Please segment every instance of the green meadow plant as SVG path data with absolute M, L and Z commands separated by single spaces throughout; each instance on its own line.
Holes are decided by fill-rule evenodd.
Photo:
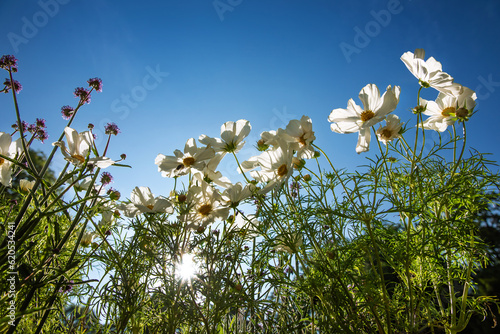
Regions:
M 420 84 L 415 105 L 403 111 L 406 124 L 394 113 L 399 108 L 400 86 L 389 86 L 381 93 L 377 85 L 367 84 L 359 93 L 360 106 L 351 98 L 345 108 L 333 109 L 328 118 L 335 133 L 359 133 L 355 151 L 362 154 L 375 146 L 376 153 L 369 156 L 366 164 L 353 171 L 335 168 L 335 162 L 316 143 L 311 119 L 306 116 L 290 121 L 287 127 L 261 133 L 256 148 L 260 153 L 243 161 L 238 156 L 252 128 L 248 120 L 224 122 L 219 139 L 204 135 L 187 140 L 183 150 L 175 150 L 172 155 L 159 154 L 154 161 L 163 177 L 174 179 L 174 187 L 157 196 L 146 186 L 137 186 L 125 201 L 109 185 L 113 176 L 102 168 L 125 166 L 106 157 L 109 141 L 102 151 L 95 144 L 91 129 L 80 133 L 70 127 L 79 109 L 90 101 L 90 94 L 103 88 L 98 78 L 88 80 L 90 89 L 76 88 L 77 108 L 63 106 L 62 113 L 69 123 L 41 168 L 34 165 L 29 148 L 32 141 L 47 139 L 42 120 L 33 125 L 23 124 L 16 97 L 22 86 L 12 78 L 18 67 L 13 56 L 1 57 L 0 66 L 10 73 L 3 91 L 12 91 L 17 119 L 13 134 L 0 132 L 2 241 L 1 246 L 1 295 L 0 325 L 5 332 L 46 333 L 460 333 L 475 313 L 493 319 L 492 309 L 497 307 L 497 296 L 480 296 L 474 274 L 488 263 L 488 246 L 478 235 L 478 220 L 496 198 L 499 181 L 495 164 L 485 155 L 467 146 L 467 124 L 476 111 L 476 93 L 454 81 L 434 58 L 425 59 L 424 50 L 404 53 L 401 59 Z M 223 159 L 235 159 L 241 181 L 233 183 L 217 169 Z M 68 163 L 55 180 L 45 176 L 56 153 L 62 154 Z M 423 100 L 421 92 L 428 88 L 439 91 L 435 100 Z M 110 138 L 120 132 L 116 124 L 109 124 L 104 131 Z M 14 182 L 22 170 L 33 181 Z

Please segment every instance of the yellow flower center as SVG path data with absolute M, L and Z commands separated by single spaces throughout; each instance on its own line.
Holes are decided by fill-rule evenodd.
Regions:
M 81 155 L 77 154 L 73 154 L 75 155 L 72 155 L 72 159 L 73 158 L 77 160 L 81 163 L 84 163 L 85 162 L 85 158 Z
M 366 110 L 361 113 L 361 119 L 364 123 L 365 122 L 371 119 L 375 116 L 374 112 L 371 110 Z
M 183 164 L 185 167 L 189 167 L 195 163 L 195 159 L 192 157 L 187 157 L 183 159 Z
M 443 115 L 441 116 L 448 117 L 452 115 L 450 114 L 454 114 L 456 110 L 454 107 L 448 107 L 444 109 L 443 109 L 441 113 Z
M 287 165 L 283 164 L 278 168 L 277 174 L 279 177 L 283 177 L 283 176 L 287 175 L 288 171 Z
M 155 205 L 150 204 L 146 206 L 148 209 L 153 210 L 154 206 Z
M 4 163 L 5 161 L 6 160 L 0 157 L 0 165 L 1 167 Z
M 207 216 L 211 211 L 212 213 L 212 205 L 210 204 L 205 204 L 199 207 L 201 208 L 198 209 L 198 213 L 203 216 Z
M 306 141 L 304 137 L 305 135 L 304 133 L 298 140 L 298 141 L 301 146 L 305 146 L 306 145 Z
M 384 129 L 381 131 L 381 135 L 384 139 L 388 139 L 387 140 L 391 138 L 392 134 L 392 132 L 388 129 Z

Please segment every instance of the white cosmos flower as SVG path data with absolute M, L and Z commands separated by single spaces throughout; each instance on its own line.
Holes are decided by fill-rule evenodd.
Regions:
M 151 191 L 149 187 L 140 186 L 142 187 L 135 187 L 132 192 L 130 198 L 131 203 L 121 207 L 124 212 L 125 216 L 132 218 L 136 216 L 141 213 L 173 213 L 173 208 L 172 203 L 168 199 L 161 197 L 155 197 Z
M 213 147 L 216 152 L 237 152 L 243 147 L 245 143 L 243 139 L 248 136 L 251 130 L 251 126 L 249 121 L 241 119 L 236 122 L 231 121 L 224 123 L 221 127 L 221 138 L 212 138 L 202 134 L 199 138 L 200 143 Z
M 246 232 L 248 236 L 254 237 L 258 235 L 258 228 L 261 222 L 258 219 L 255 215 L 256 214 L 247 214 L 237 213 L 232 226 L 236 230 L 244 231 Z
M 435 101 L 427 101 L 421 98 L 420 101 L 420 105 L 426 106 L 426 110 L 422 113 L 430 117 L 424 121 L 422 125 L 424 129 L 433 130 L 443 132 L 447 129 L 448 126 L 453 124 L 457 119 L 456 113 L 459 108 L 463 108 L 469 112 L 466 112 L 470 115 L 476 104 L 476 93 L 467 87 L 463 87 L 462 92 L 456 96 L 452 96 L 442 93 L 440 93 Z
M 174 150 L 174 156 L 166 156 L 160 153 L 155 160 L 155 164 L 158 165 L 158 171 L 165 177 L 174 177 L 187 174 L 193 170 L 202 171 L 206 164 L 206 161 L 212 159 L 215 154 L 214 149 L 209 147 L 202 147 L 198 148 L 194 139 L 195 138 L 191 138 L 185 143 L 184 153 L 179 150 Z
M 95 236 L 95 233 L 91 232 L 85 232 L 82 237 L 80 241 L 80 245 L 83 247 L 88 247 L 92 242 Z
M 311 146 L 312 143 L 316 138 L 312 129 L 312 122 L 309 117 L 304 115 L 300 120 L 291 120 L 285 129 L 285 133 L 283 137 L 285 141 L 289 142 L 291 149 L 295 150 L 299 159 L 307 158 L 308 160 L 314 156 L 314 150 Z
M 303 241 L 302 235 L 298 233 L 288 233 L 285 235 L 283 235 L 276 237 L 275 242 L 276 240 L 276 244 L 273 248 L 277 251 L 282 251 L 287 252 L 291 254 L 296 253 L 301 245 L 302 245 Z
M 253 192 L 256 188 L 255 184 L 249 183 L 244 186 L 239 182 L 224 190 L 222 194 L 222 200 L 225 205 L 232 208 L 236 208 L 240 202 L 252 196 Z
M 272 150 L 262 152 L 259 156 L 250 158 L 248 163 L 242 163 L 242 167 L 246 166 L 253 167 L 249 169 L 254 169 L 260 167 L 260 170 L 252 170 L 250 173 L 253 178 L 259 182 L 266 183 L 263 189 L 260 190 L 259 193 L 265 193 L 282 184 L 293 174 L 293 150 L 289 149 L 287 143 L 282 141 L 280 145 L 275 146 Z
M 197 180 L 201 182 L 203 180 L 209 183 L 213 183 L 222 187 L 226 188 L 232 185 L 231 181 L 226 177 L 224 177 L 220 171 L 216 171 L 218 165 L 226 153 L 218 153 L 206 164 L 202 171 L 194 171 L 193 177 Z
M 227 219 L 230 209 L 222 204 L 220 194 L 210 185 L 203 180 L 199 186 L 191 186 L 188 191 L 187 196 L 187 200 L 190 206 L 190 211 L 179 216 L 179 220 L 187 223 L 187 227 L 194 229 L 205 228 L 208 224 L 214 222 L 217 218 L 222 220 Z
M 415 53 L 409 52 L 404 53 L 401 57 L 401 59 L 412 74 L 418 79 L 421 86 L 425 88 L 432 87 L 441 92 L 450 95 L 455 95 L 459 93 L 461 89 L 460 85 L 453 82 L 453 78 L 448 74 L 442 71 L 442 64 L 432 57 L 431 57 L 424 61 L 425 55 L 425 50 L 416 48 Z
M 380 127 L 376 132 L 378 139 L 386 145 L 389 142 L 396 138 L 400 138 L 401 136 L 399 133 L 402 127 L 403 123 L 401 123 L 399 117 L 393 114 L 389 114 L 386 118 L 386 126 Z
M 0 154 L 8 158 L 15 158 L 16 154 L 20 152 L 21 149 L 20 144 L 20 138 L 13 142 L 10 134 L 2 132 L 0 132 Z M 0 156 L 0 183 L 7 187 L 11 187 L 12 171 L 12 162 Z
M 332 131 L 339 133 L 348 133 L 359 132 L 356 150 L 357 153 L 368 151 L 371 137 L 370 128 L 374 125 L 381 121 L 391 112 L 395 109 L 399 101 L 400 90 L 399 86 L 392 87 L 388 86 L 386 91 L 381 97 L 378 87 L 373 84 L 369 84 L 360 91 L 359 97 L 363 104 L 363 108 L 359 107 L 352 98 L 348 102 L 347 109 L 334 109 L 329 116 L 328 120 L 333 123 L 331 126 Z
M 55 142 L 51 145 L 60 147 L 65 159 L 76 166 L 82 165 L 85 161 L 93 144 L 93 136 L 91 132 L 87 131 L 79 133 L 75 130 L 67 126 L 64 131 L 66 137 L 67 145 L 62 141 Z M 115 163 L 109 158 L 105 157 L 98 157 L 89 159 L 88 163 L 96 166 L 100 168 L 105 168 Z
M 26 179 L 23 179 L 19 180 L 19 186 L 22 192 L 27 192 L 31 191 L 34 185 L 35 185 L 35 181 L 33 180 L 31 181 Z

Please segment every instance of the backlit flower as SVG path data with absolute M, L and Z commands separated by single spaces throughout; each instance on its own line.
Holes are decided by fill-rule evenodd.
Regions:
M 82 87 L 77 87 L 74 92 L 74 96 L 80 98 L 80 102 L 81 104 L 88 103 L 86 104 L 90 103 L 91 100 L 90 91 Z
M 402 127 L 403 123 L 401 123 L 398 116 L 393 114 L 389 114 L 386 118 L 386 124 L 384 127 L 380 127 L 376 132 L 379 140 L 385 144 L 386 144 L 396 138 L 400 138 L 401 136 L 399 133 Z
M 11 158 L 14 158 L 21 148 L 20 143 L 20 139 L 13 141 L 11 135 L 7 133 L 0 132 L 0 154 L 5 157 L 0 156 L 0 183 L 7 187 L 11 187 L 12 165 L 13 163 L 3 157 Z
M 442 71 L 442 64 L 431 57 L 424 61 L 425 55 L 425 51 L 422 49 L 416 49 L 415 54 L 411 52 L 407 52 L 402 55 L 401 59 L 405 64 L 409 71 L 418 79 L 421 86 L 425 88 L 432 87 L 441 92 L 450 95 L 457 94 L 461 91 L 461 86 L 453 82 L 453 78 L 448 74 Z
M 250 173 L 255 180 L 259 182 L 265 183 L 265 187 L 258 192 L 263 193 L 271 190 L 275 187 L 280 185 L 287 181 L 293 172 L 293 150 L 290 150 L 286 142 L 282 141 L 280 145 L 275 146 L 272 150 L 262 152 L 259 156 L 250 158 L 249 161 L 242 163 L 242 171 L 253 169 L 260 167 L 260 170 L 252 170 Z M 250 168 L 245 170 L 245 166 Z
M 110 135 L 117 135 L 119 132 L 120 134 L 120 129 L 118 127 L 115 123 L 107 123 L 105 127 L 105 134 Z
M 203 180 L 209 183 L 212 183 L 224 188 L 226 188 L 232 185 L 231 181 L 227 177 L 223 176 L 221 172 L 216 170 L 222 158 L 224 157 L 225 153 L 219 153 L 214 156 L 205 166 L 202 171 L 194 170 L 193 177 L 197 180 L 201 182 Z
M 302 116 L 301 120 L 291 120 L 287 126 L 285 130 L 285 134 L 284 139 L 290 144 L 290 148 L 296 151 L 297 158 L 304 158 L 311 159 L 314 155 L 314 150 L 311 145 L 316 138 L 312 129 L 312 123 L 311 119 L 307 116 Z
M 67 119 L 66 120 L 70 119 L 74 112 L 74 109 L 70 106 L 66 105 L 61 108 L 61 112 L 63 119 Z
M 134 217 L 141 213 L 172 213 L 173 211 L 172 203 L 168 199 L 161 197 L 155 197 L 151 191 L 149 187 L 135 187 L 131 194 L 130 199 L 131 203 L 121 208 L 124 212 L 125 216 L 130 217 Z
M 244 186 L 239 182 L 235 184 L 224 190 L 222 194 L 222 200 L 227 207 L 235 208 L 244 200 L 251 196 L 256 187 L 253 183 L 249 183 Z
M 6 79 L 4 83 L 5 86 L 4 91 L 6 93 L 10 91 L 10 89 L 13 89 L 15 92 L 19 94 L 19 93 L 22 89 L 22 85 L 16 80 L 11 81 L 10 79 Z
M 155 164 L 158 165 L 158 171 L 165 177 L 174 177 L 187 174 L 193 170 L 202 171 L 205 166 L 207 161 L 213 158 L 215 155 L 214 149 L 207 147 L 198 148 L 194 139 L 195 138 L 191 138 L 185 143 L 184 153 L 179 150 L 174 150 L 174 156 L 166 156 L 160 153 L 155 160 Z
M 67 145 L 62 141 L 54 142 L 52 145 L 60 147 L 63 154 L 66 160 L 77 166 L 82 165 L 85 161 L 91 147 L 94 139 L 90 131 L 87 131 L 79 133 L 75 130 L 67 126 L 64 131 L 66 136 Z M 95 165 L 100 168 L 106 168 L 115 162 L 106 157 L 89 158 L 89 164 Z
M 102 92 L 102 81 L 101 79 L 96 77 L 97 78 L 92 78 L 87 81 L 87 82 L 89 85 L 89 87 L 92 87 L 95 91 L 100 92 Z
M 0 68 L 7 70 L 11 70 L 13 72 L 17 72 L 17 59 L 12 55 L 3 55 L 0 59 Z
M 441 132 L 445 131 L 449 125 L 454 124 L 458 117 L 464 118 L 471 114 L 476 104 L 476 93 L 467 87 L 463 87 L 462 92 L 457 96 L 453 96 L 442 93 L 440 93 L 435 101 L 427 101 L 421 98 L 420 105 L 426 105 L 426 109 L 423 113 L 430 117 L 425 120 L 422 125 L 424 129 L 433 130 Z M 467 115 L 456 115 L 459 109 L 467 111 Z
M 250 133 L 251 127 L 249 121 L 241 119 L 236 122 L 231 121 L 224 123 L 221 127 L 221 138 L 212 138 L 202 134 L 199 138 L 200 143 L 211 146 L 216 152 L 237 152 L 243 147 L 245 143 L 243 140 Z
M 334 109 L 329 116 L 328 120 L 333 123 L 331 126 L 332 131 L 339 133 L 348 133 L 359 132 L 356 150 L 357 153 L 368 151 L 371 137 L 370 128 L 374 125 L 381 121 L 391 112 L 395 109 L 399 101 L 400 90 L 399 86 L 392 87 L 388 86 L 386 91 L 381 97 L 379 90 L 375 84 L 369 84 L 360 91 L 359 97 L 363 104 L 363 108 L 359 107 L 352 98 L 348 102 L 347 109 Z
M 213 222 L 217 219 L 223 220 L 227 218 L 229 213 L 229 208 L 222 204 L 220 194 L 211 186 L 207 182 L 203 182 L 198 186 L 193 186 L 189 188 L 187 196 L 190 207 L 189 212 L 182 214 L 178 219 L 187 223 L 187 227 L 196 230 L 200 228 L 204 228 L 209 224 Z

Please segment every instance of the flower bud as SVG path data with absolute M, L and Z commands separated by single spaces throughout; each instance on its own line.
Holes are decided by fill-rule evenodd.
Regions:
M 457 110 L 456 111 L 456 117 L 461 120 L 468 120 L 469 112 L 466 108 L 465 108 L 462 107 Z
M 417 106 L 411 111 L 415 114 L 419 114 L 423 113 L 426 109 L 426 106 L 419 105 Z
M 306 162 L 304 159 L 300 159 L 296 157 L 293 157 L 292 160 L 293 168 L 299 170 L 303 168 L 305 166 Z
M 257 149 L 260 151 L 266 151 L 269 147 L 269 145 L 266 145 L 264 139 L 260 139 L 257 143 Z

